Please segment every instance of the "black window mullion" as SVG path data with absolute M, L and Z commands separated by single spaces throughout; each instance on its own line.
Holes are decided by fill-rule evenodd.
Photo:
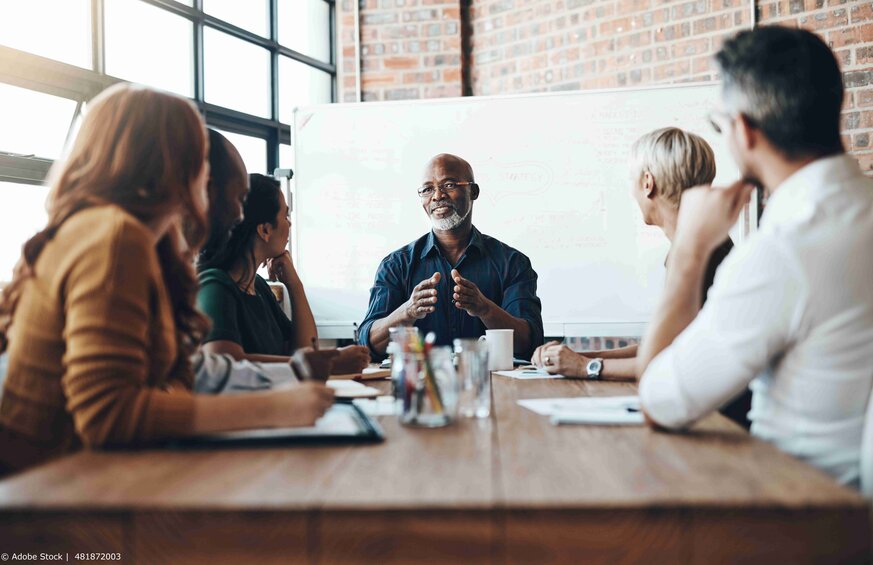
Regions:
M 279 68 L 278 41 L 279 37 L 278 26 L 278 0 L 269 0 L 269 23 L 270 35 L 273 45 L 270 49 L 271 67 L 271 113 L 276 125 L 272 130 L 267 140 L 267 170 L 271 172 L 278 167 L 279 159 L 279 131 L 278 127 L 279 121 Z

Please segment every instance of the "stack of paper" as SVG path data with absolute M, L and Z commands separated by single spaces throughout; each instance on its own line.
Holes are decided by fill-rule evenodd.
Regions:
M 518 404 L 523 407 L 542 415 L 549 416 L 553 424 L 626 425 L 643 424 L 644 420 L 638 396 L 620 396 L 616 397 L 581 397 L 519 400 Z

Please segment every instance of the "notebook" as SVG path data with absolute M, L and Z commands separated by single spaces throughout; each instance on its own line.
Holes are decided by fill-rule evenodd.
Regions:
M 270 428 L 217 433 L 180 439 L 173 442 L 173 446 L 186 447 L 245 446 L 265 446 L 288 445 L 302 443 L 357 442 L 380 442 L 384 440 L 384 432 L 377 422 L 368 416 L 359 408 L 351 403 L 336 403 L 311 427 Z

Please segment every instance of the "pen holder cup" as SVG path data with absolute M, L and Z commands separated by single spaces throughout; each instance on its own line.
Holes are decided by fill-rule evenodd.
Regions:
M 452 350 L 448 347 L 435 347 L 427 355 L 420 352 L 401 352 L 395 353 L 392 369 L 392 380 L 401 424 L 424 427 L 440 427 L 448 425 L 457 418 L 458 398 L 458 378 L 454 367 Z

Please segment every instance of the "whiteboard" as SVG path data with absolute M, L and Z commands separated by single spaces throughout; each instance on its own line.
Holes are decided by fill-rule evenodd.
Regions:
M 421 101 L 320 105 L 296 110 L 292 143 L 295 149 L 294 176 L 289 188 L 293 202 L 292 252 L 323 338 L 351 337 L 352 323 L 364 319 L 377 266 L 386 255 L 427 233 L 431 226 L 415 190 L 420 185 L 425 164 L 434 155 L 445 152 L 459 155 L 471 163 L 482 194 L 473 206 L 473 223 L 479 229 L 528 255 L 539 277 L 538 294 L 542 301 L 546 335 L 640 336 L 662 290 L 668 241 L 657 228 L 646 226 L 630 191 L 628 157 L 631 144 L 644 133 L 660 127 L 677 126 L 701 135 L 714 147 L 717 163 L 717 182 L 730 182 L 739 176 L 722 137 L 713 132 L 705 116 L 718 102 L 719 84 L 698 85 L 497 97 L 472 97 Z

